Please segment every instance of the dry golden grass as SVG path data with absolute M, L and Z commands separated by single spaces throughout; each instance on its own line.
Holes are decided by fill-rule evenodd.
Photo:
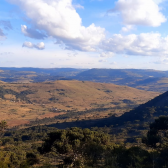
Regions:
M 109 84 L 89 82 L 85 82 L 72 80 L 73 81 L 64 81 L 47 82 L 43 83 L 21 83 L 23 84 L 0 83 L 0 87 L 2 87 L 5 89 L 10 89 L 18 93 L 27 90 L 32 91 L 35 93 L 27 95 L 28 100 L 33 103 L 32 104 L 21 101 L 16 100 L 15 95 L 7 94 L 5 96 L 6 99 L 0 99 L 0 109 L 1 107 L 0 118 L 2 120 L 7 120 L 10 126 L 20 125 L 21 124 L 28 123 L 36 119 L 41 119 L 47 117 L 52 117 L 60 115 L 65 114 L 67 110 L 80 111 L 84 111 L 87 109 L 110 108 L 118 106 L 126 108 L 127 104 L 123 102 L 124 99 L 129 100 L 137 104 L 142 104 L 155 97 L 160 94 L 155 92 L 149 92 L 128 87 L 124 86 L 118 86 L 113 84 Z M 127 110 L 125 109 L 111 111 L 109 110 L 101 112 L 95 112 L 92 114 L 88 114 L 81 116 L 81 120 L 90 117 L 91 118 L 99 118 L 108 116 L 109 113 L 116 113 L 119 115 Z M 50 109 L 56 108 L 60 110 L 54 112 Z
M 16 100 L 16 96 L 11 94 L 5 94 L 4 98 L 5 96 L 5 99 L 13 100 Z

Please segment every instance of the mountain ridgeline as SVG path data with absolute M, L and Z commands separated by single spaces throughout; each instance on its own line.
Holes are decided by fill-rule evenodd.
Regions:
M 87 81 L 85 80 L 103 83 L 113 83 L 119 85 L 124 85 L 140 89 L 144 90 L 153 91 L 163 92 L 167 91 L 168 84 L 167 86 L 168 80 L 168 71 L 147 70 L 138 69 L 93 69 L 85 71 L 84 71 L 78 74 L 74 77 L 76 80 L 80 80 Z
M 119 85 L 124 85 L 132 87 L 143 90 L 159 92 L 163 92 L 167 91 L 168 83 L 168 71 L 164 71 L 135 69 L 85 69 L 63 68 L 50 68 L 46 69 L 42 68 L 1 68 L 0 66 L 0 80 L 5 82 L 16 83 L 29 83 L 50 81 L 61 80 L 72 80 L 89 81 L 103 83 L 111 83 Z

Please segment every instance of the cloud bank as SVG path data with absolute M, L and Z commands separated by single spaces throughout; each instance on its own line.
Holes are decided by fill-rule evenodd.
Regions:
M 7 0 L 10 2 L 19 6 L 25 13 L 28 18 L 29 18 L 30 28 L 25 25 L 21 25 L 21 30 L 24 35 L 31 38 L 38 39 L 44 39 L 48 37 L 51 37 L 55 39 L 55 44 L 60 44 L 66 49 L 72 50 L 89 51 L 96 51 L 100 53 L 99 56 L 102 57 L 111 57 L 117 54 L 135 55 L 152 56 L 168 56 L 168 37 L 163 37 L 158 33 L 143 33 L 138 35 L 132 34 L 126 36 L 119 34 L 115 34 L 110 38 L 105 38 L 105 29 L 97 26 L 96 27 L 94 23 L 87 27 L 82 25 L 82 20 L 76 10 L 74 5 L 72 5 L 72 0 L 36 0 L 38 1 L 30 0 Z M 133 29 L 138 25 L 150 26 L 155 27 L 159 26 L 166 21 L 165 17 L 160 11 L 159 4 L 164 0 L 156 0 L 157 3 L 152 0 L 118 0 L 114 9 L 112 9 L 108 12 L 119 13 L 122 17 L 125 25 L 122 29 L 122 32 L 127 32 Z M 34 44 L 30 42 L 24 42 L 23 47 L 34 48 L 42 50 L 46 47 L 43 42 L 38 44 Z M 1 33 L 3 36 L 3 32 L 0 32 Z
M 36 1 L 32 0 L 7 0 L 10 2 L 19 6 L 25 13 L 30 20 L 31 18 L 31 25 L 36 29 L 45 32 L 47 36 L 51 36 L 58 40 L 59 42 L 63 42 L 67 47 L 67 49 L 75 49 L 85 51 L 94 51 L 96 50 L 96 46 L 104 39 L 105 35 L 105 29 L 100 27 L 95 26 L 95 24 L 91 24 L 90 26 L 86 27 L 85 28 L 82 24 L 82 20 L 76 11 L 73 5 L 72 4 L 72 0 L 40 0 Z M 30 33 L 33 31 L 24 26 L 22 32 L 27 36 L 34 38 L 36 33 Z
M 120 34 L 115 34 L 110 38 L 102 42 L 101 48 L 106 51 L 113 52 L 113 53 L 130 55 L 147 56 L 168 56 L 168 36 L 166 37 L 162 37 L 161 34 L 157 33 L 141 33 L 140 35 L 132 34 L 125 36 L 124 36 Z

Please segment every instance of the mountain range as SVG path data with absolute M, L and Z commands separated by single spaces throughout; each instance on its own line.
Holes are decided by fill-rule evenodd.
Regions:
M 168 85 L 168 71 L 161 71 L 146 69 L 148 70 L 138 69 L 85 69 L 63 68 L 53 68 L 49 69 L 35 68 L 2 68 L 4 67 L 0 68 L 0 80 L 5 82 L 16 83 L 24 83 L 52 81 L 59 80 L 72 80 L 89 81 L 103 83 L 112 83 L 118 85 L 124 85 L 132 87 L 143 90 L 159 92 L 163 92 L 167 91 Z

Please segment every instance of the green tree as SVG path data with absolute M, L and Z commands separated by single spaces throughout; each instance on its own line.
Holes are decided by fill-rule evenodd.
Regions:
M 159 168 L 166 166 L 167 168 L 168 162 L 167 163 L 168 156 L 167 158 L 168 152 L 168 117 L 162 116 L 161 116 L 152 123 L 150 125 L 150 129 L 147 134 L 147 136 L 142 139 L 142 142 L 146 144 L 147 146 L 152 148 L 153 150 L 152 154 L 151 152 L 153 159 L 153 167 L 161 167 Z
M 4 134 L 5 130 L 8 126 L 6 121 L 4 120 L 3 119 L 0 123 L 0 138 L 2 138 Z
M 91 131 L 90 129 L 83 129 L 75 127 L 67 130 L 58 130 L 55 132 L 50 133 L 48 138 L 47 138 L 42 146 L 39 150 L 42 153 L 47 153 L 51 151 L 60 154 L 66 154 L 68 157 L 64 159 L 64 164 L 68 164 L 72 167 L 81 167 L 85 164 L 90 166 L 92 167 L 98 165 L 98 162 L 103 160 L 104 155 L 106 148 L 107 150 L 108 145 L 112 145 L 111 141 L 110 140 L 110 136 L 104 133 L 95 131 Z
M 161 116 L 152 123 L 150 125 L 150 129 L 147 134 L 147 137 L 144 137 L 142 140 L 142 142 L 146 144 L 148 146 L 155 149 L 157 148 L 158 149 L 162 149 L 166 147 L 168 147 L 168 117 L 162 116 Z
M 5 130 L 8 126 L 6 121 L 4 120 L 3 119 L 0 123 L 0 132 L 4 132 Z

